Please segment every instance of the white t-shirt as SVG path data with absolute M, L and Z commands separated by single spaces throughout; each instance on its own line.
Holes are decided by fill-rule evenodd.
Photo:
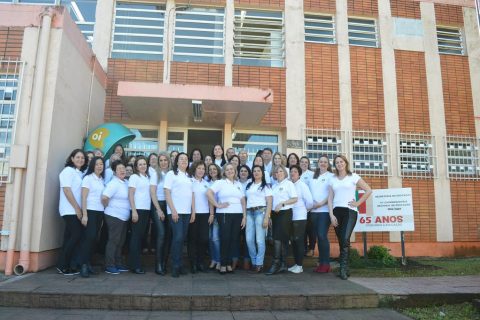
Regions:
M 156 185 L 156 180 L 152 179 L 152 177 L 136 174 L 130 176 L 128 184 L 129 187 L 135 188 L 134 198 L 135 208 L 142 210 L 150 210 L 151 206 L 150 185 Z
M 300 178 L 296 183 L 294 183 L 297 193 L 298 197 L 298 201 L 294 205 L 292 211 L 293 211 L 292 220 L 307 220 L 307 214 L 308 210 L 312 207 L 313 201 L 311 193 L 308 187 Z
M 264 168 L 266 173 L 268 173 L 269 176 L 271 173 L 273 162 L 274 161 L 270 161 L 268 164 L 264 164 Z
M 298 196 L 294 185 L 290 180 L 286 179 L 285 179 L 280 182 L 274 185 L 272 189 L 273 198 L 273 202 L 272 209 L 273 211 L 279 203 L 282 202 L 286 201 L 292 198 L 294 198 Z M 286 210 L 292 208 L 293 208 L 293 204 L 289 204 L 291 205 L 286 205 L 280 210 Z
M 152 174 L 151 177 L 157 184 L 157 189 L 156 193 L 158 201 L 165 201 L 165 195 L 164 186 L 165 178 L 167 173 L 160 171 L 159 173 L 155 172 L 153 176 Z M 159 179 L 158 175 L 161 175 L 161 179 Z
M 192 200 L 193 189 L 192 186 L 192 180 L 187 175 L 187 174 L 179 170 L 176 176 L 173 171 L 169 171 L 165 177 L 164 186 L 165 189 L 169 189 L 170 191 L 173 204 L 178 214 L 191 214 Z M 167 208 L 168 214 L 172 214 L 171 209 L 168 205 Z
M 247 208 L 257 207 L 261 206 L 265 206 L 267 205 L 266 201 L 266 197 L 271 196 L 272 196 L 272 192 L 271 188 L 267 185 L 262 189 L 259 187 L 261 187 L 261 183 L 256 184 L 252 183 L 249 188 L 246 191 L 247 204 Z
M 358 175 L 354 173 L 351 175 L 347 175 L 341 180 L 334 174 L 330 179 L 330 185 L 334 193 L 333 202 L 333 208 L 338 207 L 342 207 L 349 208 L 353 210 L 358 211 L 356 207 L 351 207 L 347 204 L 351 201 L 356 201 L 356 183 L 362 178 Z
M 272 186 L 278 183 L 277 179 L 275 179 L 273 174 L 272 172 L 270 176 L 271 178 L 271 184 Z M 289 178 L 290 177 L 289 168 L 285 167 L 287 174 L 287 178 Z
M 300 178 L 308 187 L 309 184 L 311 179 L 313 179 L 314 173 L 314 172 L 310 170 L 306 170 L 308 171 L 303 172 Z
M 68 215 L 75 215 L 76 213 L 74 207 L 71 205 L 66 196 L 63 189 L 65 187 L 70 187 L 70 188 L 77 203 L 81 208 L 81 188 L 83 173 L 79 170 L 72 167 L 65 167 L 59 175 L 60 185 L 60 193 L 59 208 L 59 212 L 61 216 Z
M 333 175 L 333 173 L 327 171 L 319 176 L 318 178 L 310 180 L 309 187 L 312 194 L 313 200 L 318 203 L 327 199 L 329 192 L 329 187 L 330 179 Z M 316 209 L 312 209 L 311 212 L 328 212 L 328 203 L 324 203 L 326 204 Z
M 82 182 L 82 188 L 85 188 L 89 190 L 86 201 L 86 210 L 104 211 L 104 207 L 102 203 L 101 204 L 101 199 L 102 193 L 105 187 L 104 180 L 101 176 L 99 177 L 94 173 L 92 173 L 86 176 L 85 176 Z
M 244 182 L 242 182 L 239 180 L 238 180 L 242 186 L 242 189 L 245 194 L 246 188 L 247 185 L 249 185 L 247 184 L 251 182 L 251 179 L 250 178 L 248 179 Z
M 217 166 L 218 165 L 223 171 L 223 168 L 221 164 L 222 164 L 223 160 L 224 159 L 215 159 L 214 162 Z
M 130 205 L 128 197 L 128 180 L 123 180 L 123 181 L 116 177 L 114 177 L 106 186 L 103 192 L 103 195 L 109 198 L 109 202 L 104 212 L 105 214 L 119 219 L 123 221 L 129 220 L 130 216 Z
M 192 186 L 195 199 L 195 210 L 196 214 L 207 214 L 210 212 L 208 199 L 206 193 L 209 187 L 209 183 L 205 180 L 203 179 L 200 181 L 195 178 L 192 178 Z
M 114 175 L 113 171 L 109 166 L 106 170 L 105 168 L 105 178 L 104 180 L 105 184 L 108 184 L 112 179 Z
M 241 200 L 244 196 L 243 188 L 240 182 L 236 181 L 233 182 L 227 179 L 222 179 L 214 182 L 214 184 L 210 188 L 217 196 L 218 200 L 216 201 L 219 203 L 224 203 L 228 202 L 229 206 L 225 208 L 217 208 L 216 211 L 218 213 L 243 213 L 243 209 L 241 204 Z

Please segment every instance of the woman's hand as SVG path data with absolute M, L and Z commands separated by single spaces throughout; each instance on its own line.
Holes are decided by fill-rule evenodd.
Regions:
M 83 218 L 82 211 L 79 209 L 75 209 L 76 215 L 79 220 L 82 221 L 82 216 Z
M 282 209 L 283 205 L 284 204 L 280 203 L 275 207 L 274 211 L 277 212 L 278 212 Z
M 88 215 L 86 214 L 82 216 L 81 222 L 84 227 L 86 227 L 88 223 Z
M 134 223 L 138 222 L 138 214 L 136 210 L 132 210 L 132 222 Z
M 359 205 L 360 204 L 356 201 L 354 200 L 350 200 L 352 201 L 348 202 L 349 207 L 353 208 L 357 208 Z
M 267 229 L 269 225 L 270 218 L 266 215 L 263 221 L 263 225 L 262 225 L 264 229 Z
M 192 213 L 190 217 L 190 223 L 194 223 L 195 222 L 196 214 L 194 213 Z
M 334 215 L 330 215 L 331 225 L 332 223 L 333 227 L 337 227 L 338 226 L 338 222 L 335 216 Z
M 212 225 L 214 221 L 214 216 L 212 213 L 210 216 L 209 214 L 208 223 L 210 225 Z
M 160 220 L 163 221 L 165 220 L 165 213 L 161 210 L 157 210 L 157 214 L 158 214 Z
M 172 213 L 172 219 L 174 223 L 177 223 L 179 219 L 179 216 L 175 208 L 174 210 L 173 208 Z
M 221 209 L 223 208 L 227 208 L 229 205 L 229 203 L 227 202 L 223 203 L 218 203 L 216 207 Z
M 241 229 L 244 229 L 246 225 L 246 216 L 244 215 L 241 222 Z

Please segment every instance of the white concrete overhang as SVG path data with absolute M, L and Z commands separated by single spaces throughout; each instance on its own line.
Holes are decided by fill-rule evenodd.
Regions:
M 157 123 L 162 120 L 167 120 L 170 126 L 202 126 L 223 127 L 226 122 L 236 127 L 253 128 L 258 126 L 273 102 L 273 95 L 271 89 L 265 89 L 241 87 L 228 87 L 201 85 L 168 84 L 158 83 L 120 81 L 118 85 L 117 94 L 133 121 Z M 201 121 L 194 121 L 194 109 L 192 101 L 201 101 Z

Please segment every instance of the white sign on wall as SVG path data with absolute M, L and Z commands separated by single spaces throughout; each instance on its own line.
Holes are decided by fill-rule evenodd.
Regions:
M 371 200 L 371 206 L 366 206 L 367 210 L 359 210 L 355 232 L 373 232 L 396 231 L 414 231 L 414 219 L 412 195 L 412 188 L 393 188 L 391 189 L 378 189 L 372 191 Z

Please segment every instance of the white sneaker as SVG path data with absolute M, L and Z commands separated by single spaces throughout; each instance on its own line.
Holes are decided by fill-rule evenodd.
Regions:
M 303 272 L 303 267 L 301 266 L 296 265 L 296 268 L 293 270 L 290 271 L 293 273 L 298 274 Z
M 293 272 L 293 270 L 297 269 L 295 268 L 299 266 L 296 264 L 293 265 L 293 266 L 287 269 L 289 272 Z

